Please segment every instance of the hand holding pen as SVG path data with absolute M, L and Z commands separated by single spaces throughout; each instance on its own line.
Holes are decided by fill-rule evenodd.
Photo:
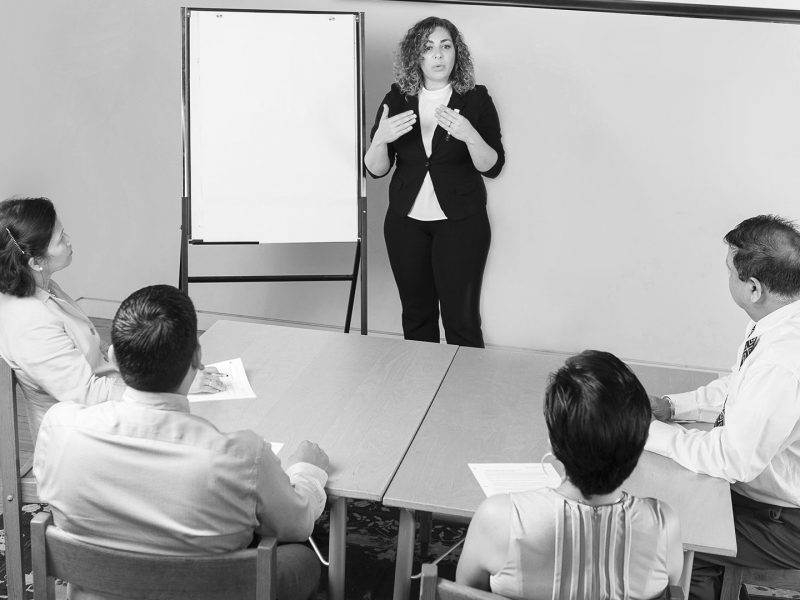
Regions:
M 468 119 L 460 115 L 460 109 L 451 109 L 443 105 L 435 109 L 435 117 L 438 123 L 447 133 L 445 141 L 449 141 L 451 136 L 463 142 L 467 142 L 471 133 L 475 131 Z

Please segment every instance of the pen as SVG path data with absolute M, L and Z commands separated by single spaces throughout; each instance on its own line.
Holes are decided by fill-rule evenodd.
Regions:
M 449 141 L 450 137 L 450 132 L 448 132 L 446 136 L 446 137 L 445 141 Z M 460 109 L 454 109 L 454 112 L 458 113 L 456 114 L 460 113 Z

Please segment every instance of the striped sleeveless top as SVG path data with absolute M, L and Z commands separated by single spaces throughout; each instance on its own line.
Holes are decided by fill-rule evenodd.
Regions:
M 659 501 L 651 498 L 636 498 L 625 493 L 617 503 L 595 507 L 564 497 L 554 489 L 547 488 L 511 494 L 510 537 L 506 562 L 502 569 L 490 577 L 492 592 L 514 599 L 539 600 L 644 600 L 658 597 L 668 585 L 667 562 L 668 551 L 665 519 Z

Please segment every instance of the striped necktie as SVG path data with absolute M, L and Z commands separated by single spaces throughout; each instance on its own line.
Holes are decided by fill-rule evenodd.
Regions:
M 744 346 L 739 367 L 740 369 L 749 355 L 750 355 L 757 345 L 759 340 L 759 336 L 756 336 L 747 340 Z M 714 424 L 714 428 L 725 425 L 725 408 L 727 401 L 727 395 L 722 409 Z M 755 324 L 749 334 L 752 335 L 755 329 Z

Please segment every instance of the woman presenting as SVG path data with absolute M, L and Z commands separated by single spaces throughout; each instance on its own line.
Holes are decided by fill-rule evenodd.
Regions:
M 0 202 L 0 354 L 17 374 L 26 401 L 32 437 L 35 441 L 43 415 L 56 401 L 70 401 L 86 404 L 93 404 L 120 397 L 125 386 L 116 367 L 108 361 L 106 349 L 92 322 L 75 301 L 66 294 L 52 278 L 53 274 L 71 265 L 73 253 L 71 240 L 58 218 L 52 202 L 44 197 L 23 199 L 10 199 Z M 191 392 L 212 392 L 223 388 L 218 376 L 213 370 L 200 372 L 193 383 Z
M 439 343 L 439 306 L 448 344 L 483 347 L 480 312 L 480 292 L 491 236 L 486 206 L 486 190 L 482 177 L 497 177 L 505 161 L 497 112 L 485 86 L 475 85 L 472 60 L 459 30 L 448 20 L 431 16 L 414 25 L 399 44 L 395 66 L 395 81 L 379 109 L 364 163 L 372 176 L 381 178 L 396 164 L 389 188 L 389 206 L 384 225 L 388 255 L 401 300 L 404 338 Z

